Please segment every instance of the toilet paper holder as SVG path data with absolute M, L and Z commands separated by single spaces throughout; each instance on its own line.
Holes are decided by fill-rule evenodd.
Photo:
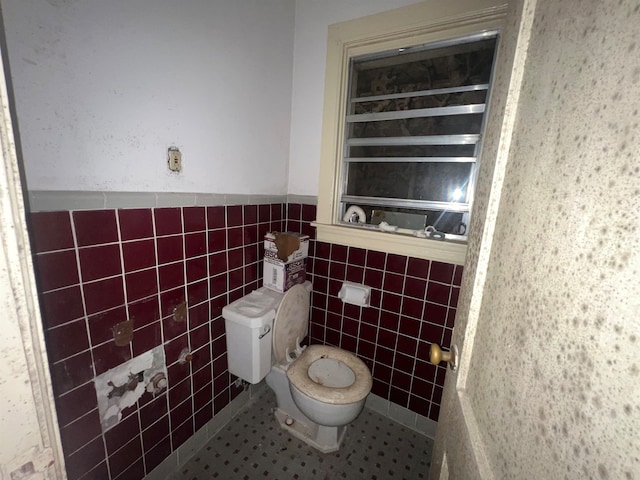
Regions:
M 366 285 L 354 283 L 354 282 L 345 281 L 338 293 L 338 297 L 345 303 L 366 307 L 370 306 L 371 287 Z

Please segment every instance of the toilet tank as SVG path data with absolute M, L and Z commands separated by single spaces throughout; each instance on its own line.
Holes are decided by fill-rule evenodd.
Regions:
M 271 330 L 277 307 L 282 299 L 283 294 L 262 287 L 224 307 L 221 314 L 225 320 L 226 337 L 228 361 L 228 368 L 230 373 L 252 384 L 260 382 L 270 371 L 272 364 L 271 350 L 272 346 L 272 334 Z

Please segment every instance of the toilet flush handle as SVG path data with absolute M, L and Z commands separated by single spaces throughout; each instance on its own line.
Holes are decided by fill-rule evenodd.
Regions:
M 446 361 L 454 372 L 457 368 L 457 364 L 458 350 L 456 345 L 453 346 L 452 350 L 447 352 L 442 350 L 439 345 L 435 344 L 431 344 L 430 351 L 430 361 L 432 364 L 437 365 L 442 361 Z
M 260 334 L 258 338 L 259 340 L 263 338 L 265 336 L 271 331 L 271 327 L 269 326 L 267 326 L 264 331 Z

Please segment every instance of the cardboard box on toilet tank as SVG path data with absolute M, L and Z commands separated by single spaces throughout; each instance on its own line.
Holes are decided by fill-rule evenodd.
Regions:
M 268 232 L 264 238 L 263 285 L 268 288 L 280 292 L 285 292 L 294 285 L 303 283 L 306 279 L 306 266 L 309 244 L 309 236 L 292 232 Z

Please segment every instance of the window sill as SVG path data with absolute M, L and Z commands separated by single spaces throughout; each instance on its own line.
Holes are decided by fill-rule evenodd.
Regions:
M 317 229 L 316 239 L 320 241 L 402 255 L 460 265 L 464 264 L 467 248 L 466 243 L 419 238 L 407 235 L 374 231 L 345 226 L 333 225 L 315 222 L 311 224 Z

